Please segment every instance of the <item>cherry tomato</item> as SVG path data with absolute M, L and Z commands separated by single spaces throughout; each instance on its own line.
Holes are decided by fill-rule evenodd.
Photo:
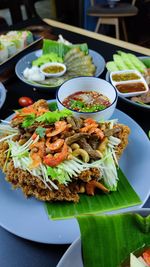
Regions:
M 20 97 L 18 101 L 20 106 L 25 107 L 29 106 L 29 105 L 33 104 L 33 100 L 31 98 L 23 96 L 24 97 Z

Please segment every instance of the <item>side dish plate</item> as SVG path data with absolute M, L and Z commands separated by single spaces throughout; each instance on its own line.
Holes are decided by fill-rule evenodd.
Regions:
M 83 267 L 83 263 L 81 251 L 81 239 L 79 238 L 76 240 L 75 240 L 67 250 L 61 259 L 56 267 L 71 267 L 69 266 L 76 267 Z M 137 213 L 143 216 L 148 216 L 150 213 L 150 209 L 143 209 L 141 210 L 137 210 L 133 211 L 133 213 Z M 122 249 L 123 245 L 123 243 L 121 247 Z M 117 253 L 119 253 L 118 251 Z
M 120 95 L 119 94 L 119 98 L 123 99 L 122 100 L 128 104 L 132 105 L 138 108 L 141 108 L 145 110 L 150 110 L 150 105 L 146 105 L 131 101 L 129 98 L 124 97 Z M 110 82 L 110 71 L 109 73 L 107 70 L 106 75 L 105 77 L 106 81 Z M 146 58 L 150 58 L 150 57 L 144 56 L 146 57 L 139 57 L 140 60 L 141 58 L 141 60 Z
M 31 66 L 32 61 L 36 59 L 42 55 L 42 50 L 37 50 L 26 55 L 22 58 L 20 59 L 16 65 L 16 69 L 15 67 L 16 74 L 20 80 L 29 85 L 37 87 L 37 88 L 42 90 L 43 88 L 48 91 L 53 88 L 57 88 L 58 85 L 54 84 L 52 86 L 50 85 L 44 85 L 34 82 L 29 81 L 23 77 L 23 72 L 27 67 L 30 68 Z M 98 77 L 99 77 L 102 72 L 104 71 L 105 65 L 105 61 L 103 57 L 98 53 L 96 51 L 90 50 L 89 49 L 89 54 L 90 54 L 93 60 L 93 62 L 96 67 L 96 71 L 95 76 Z

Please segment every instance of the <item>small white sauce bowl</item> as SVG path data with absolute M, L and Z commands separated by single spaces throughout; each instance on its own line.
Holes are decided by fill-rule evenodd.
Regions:
M 66 67 L 65 64 L 56 62 L 48 62 L 50 63 L 46 63 L 42 65 L 41 65 L 40 69 L 41 73 L 45 75 L 45 77 L 59 77 L 63 75 L 66 71 Z M 44 67 L 45 68 L 50 66 L 55 66 L 62 67 L 63 69 L 62 71 L 55 73 L 48 73 L 44 71 Z
M 116 90 L 111 84 L 104 80 L 99 78 L 93 77 L 76 77 L 78 78 L 73 78 L 63 83 L 58 90 L 56 94 L 56 98 L 57 104 L 59 110 L 66 108 L 63 104 L 64 99 L 73 94 L 79 91 L 95 91 L 104 95 L 108 98 L 111 104 L 103 110 L 95 112 L 80 112 L 70 109 L 68 110 L 71 110 L 74 116 L 88 118 L 88 117 L 92 118 L 97 121 L 102 120 L 108 120 L 112 115 L 115 109 L 117 103 L 118 95 Z
M 136 96 L 144 93 L 148 92 L 149 88 L 147 83 L 146 82 L 144 78 L 140 72 L 136 70 L 121 70 L 123 71 L 119 71 L 111 72 L 110 75 L 110 79 L 112 84 L 116 89 L 118 93 L 119 96 L 128 97 Z M 129 84 L 133 84 L 135 83 L 142 83 L 144 85 L 145 89 L 145 90 L 130 92 L 124 93 L 120 92 L 117 88 L 117 85 Z M 113 80 L 113 75 L 116 74 L 130 74 L 128 73 L 132 74 L 131 73 L 137 74 L 139 77 L 139 79 L 126 80 L 116 81 Z

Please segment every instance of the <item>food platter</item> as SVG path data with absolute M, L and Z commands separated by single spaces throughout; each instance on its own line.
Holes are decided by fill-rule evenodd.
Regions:
M 57 87 L 57 85 L 55 84 L 51 86 L 39 84 L 39 83 L 29 81 L 23 77 L 23 72 L 27 67 L 30 68 L 31 66 L 32 61 L 36 59 L 42 55 L 42 50 L 37 50 L 35 51 L 30 53 L 21 58 L 16 65 L 16 66 L 15 70 L 16 74 L 20 80 L 29 85 L 37 87 L 38 89 L 45 90 L 52 90 L 53 88 L 56 89 Z M 96 67 L 96 71 L 95 76 L 98 77 L 104 71 L 105 65 L 105 61 L 103 57 L 100 54 L 93 50 L 89 50 L 89 54 L 90 54 L 93 60 L 93 62 Z
M 83 263 L 81 251 L 81 239 L 79 238 L 75 240 L 67 250 L 59 262 L 57 266 L 58 267 L 64 267 L 62 266 L 68 267 L 72 266 L 73 267 L 83 267 Z M 137 213 L 143 216 L 148 216 L 150 213 L 150 209 L 143 209 L 141 210 L 137 210 L 133 211 L 133 213 Z
M 0 109 L 2 107 L 5 101 L 6 97 L 6 90 L 2 83 L 0 83 Z
M 73 242 L 79 235 L 79 229 L 77 221 L 75 219 L 59 220 L 53 221 L 49 219 L 45 209 L 45 204 L 33 198 L 25 199 L 21 191 L 19 190 L 12 190 L 10 184 L 4 180 L 4 176 L 0 171 L 0 203 L 1 201 L 0 210 L 0 225 L 12 233 L 16 235 L 33 241 L 51 244 L 65 244 Z M 129 144 L 120 162 L 120 167 L 128 178 L 130 183 L 140 198 L 143 204 L 144 204 L 149 196 L 150 190 L 148 183 L 150 168 L 149 162 L 150 152 L 150 144 L 146 135 L 137 123 L 124 113 L 118 110 L 116 110 L 112 118 L 118 118 L 121 123 L 128 125 L 131 129 L 131 133 L 129 139 Z M 134 206 L 134 207 L 128 209 L 131 210 L 140 207 L 138 206 Z M 139 156 L 139 153 L 141 160 L 139 165 Z
M 150 105 L 143 105 L 139 103 L 131 101 L 129 98 L 124 97 L 120 95 L 119 94 L 119 98 L 120 98 L 126 103 L 130 105 L 133 105 L 134 107 L 141 108 L 147 111 L 150 110 Z M 106 80 L 106 81 L 110 82 L 110 74 L 107 70 L 105 78 Z M 141 60 L 146 58 L 150 58 L 146 56 L 144 57 L 139 57 L 140 60 L 141 58 Z

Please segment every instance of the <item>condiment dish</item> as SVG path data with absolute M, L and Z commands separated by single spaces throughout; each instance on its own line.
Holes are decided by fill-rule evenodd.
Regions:
M 93 77 L 78 77 L 69 80 L 63 83 L 60 87 L 57 92 L 56 97 L 58 108 L 59 109 L 68 108 L 66 109 L 72 110 L 74 116 L 82 117 L 87 118 L 89 117 L 94 119 L 95 120 L 99 121 L 100 120 L 105 120 L 109 119 L 112 115 L 115 109 L 118 97 L 117 91 L 116 90 L 111 84 L 104 80 L 99 78 Z M 109 106 L 105 107 L 104 109 L 93 112 L 88 112 L 86 107 L 86 112 L 73 109 L 72 107 L 64 105 L 64 99 L 66 102 L 66 98 L 68 98 L 72 95 L 80 93 L 84 93 L 82 92 L 89 93 L 93 92 L 100 95 L 101 95 L 105 98 L 109 99 Z M 88 103 L 89 103 L 90 106 L 90 100 Z
M 147 84 L 144 78 L 141 74 L 141 73 L 136 70 L 122 70 L 124 71 L 119 71 L 111 72 L 110 75 L 110 79 L 113 86 L 115 86 L 119 96 L 128 97 L 136 96 L 147 92 L 149 89 Z
M 45 75 L 45 77 L 59 77 L 63 75 L 66 71 L 66 67 L 65 64 L 56 62 L 51 62 L 43 64 L 40 68 L 41 73 Z

